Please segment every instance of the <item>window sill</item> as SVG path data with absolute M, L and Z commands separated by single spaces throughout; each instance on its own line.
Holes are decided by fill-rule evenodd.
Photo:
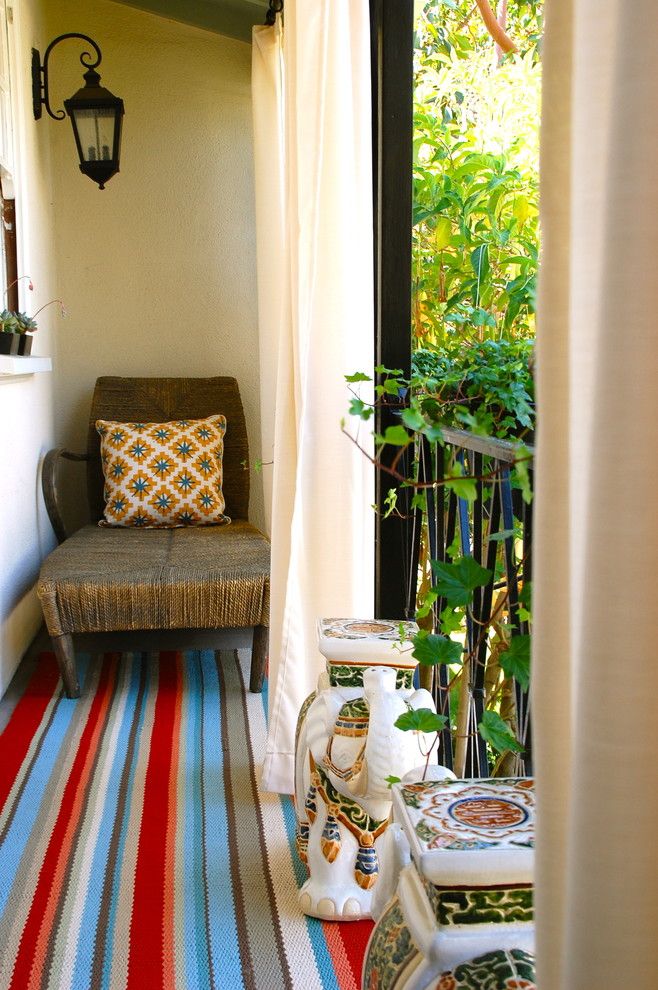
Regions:
M 14 377 L 24 377 L 39 372 L 52 371 L 52 359 L 48 357 L 7 355 L 0 355 L 0 380 L 5 380 Z

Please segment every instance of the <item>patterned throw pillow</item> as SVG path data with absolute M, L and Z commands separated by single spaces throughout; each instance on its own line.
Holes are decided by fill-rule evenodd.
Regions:
M 106 502 L 103 525 L 150 528 L 171 528 L 185 526 L 215 525 L 231 522 L 224 513 L 225 501 L 222 491 L 223 469 L 223 441 L 227 422 L 223 415 L 215 415 L 203 420 L 184 420 L 162 423 L 128 423 L 98 420 L 95 425 L 101 439 L 101 456 L 105 482 L 104 498 Z

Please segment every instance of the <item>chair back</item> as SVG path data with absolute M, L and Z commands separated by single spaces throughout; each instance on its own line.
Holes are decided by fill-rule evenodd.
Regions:
M 91 521 L 102 519 L 104 508 L 103 488 L 104 484 L 100 453 L 100 438 L 94 424 L 99 419 L 127 422 L 162 422 L 183 419 L 199 419 L 222 413 L 228 422 L 224 441 L 223 486 L 227 514 L 234 519 L 247 519 L 249 503 L 249 454 L 245 420 L 237 381 L 230 377 L 192 378 L 138 378 L 102 377 L 97 379 L 92 401 L 87 442 L 87 487 Z

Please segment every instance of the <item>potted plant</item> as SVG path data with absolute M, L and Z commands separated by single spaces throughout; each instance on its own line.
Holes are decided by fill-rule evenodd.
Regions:
M 18 332 L 18 323 L 16 319 L 16 314 L 5 311 L 0 312 L 0 354 L 9 355 L 13 355 L 18 354 L 20 335 Z
M 32 317 L 21 311 L 11 311 L 6 309 L 0 312 L 0 354 L 28 356 L 31 352 L 32 336 L 38 328 L 36 318 L 41 311 L 53 303 L 59 303 L 62 317 L 65 313 L 63 305 L 60 299 L 53 299 L 39 308 Z M 7 289 L 5 295 L 9 290 L 20 279 L 16 279 Z M 30 278 L 29 289 L 33 291 L 33 285 Z

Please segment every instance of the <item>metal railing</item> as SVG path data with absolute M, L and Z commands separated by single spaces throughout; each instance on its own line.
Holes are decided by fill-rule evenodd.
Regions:
M 450 563 L 459 557 L 470 556 L 493 575 L 487 584 L 474 590 L 472 602 L 467 610 L 464 634 L 464 660 L 461 670 L 442 664 L 423 672 L 424 686 L 431 687 L 438 711 L 449 718 L 441 735 L 437 761 L 455 770 L 458 776 L 531 775 L 532 767 L 529 691 L 513 677 L 505 676 L 498 659 L 513 638 L 529 635 L 529 610 L 525 602 L 532 577 L 532 505 L 524 501 L 514 478 L 514 465 L 519 455 L 518 444 L 444 427 L 444 446 L 422 439 L 417 450 L 419 479 L 423 485 L 445 478 L 445 468 L 451 456 L 461 464 L 464 474 L 475 478 L 476 498 L 470 502 L 442 484 L 426 487 L 426 510 L 416 510 L 410 573 L 419 576 L 419 586 L 431 584 L 431 560 Z M 486 710 L 497 712 L 523 749 L 496 754 L 477 730 Z M 438 598 L 424 624 L 438 633 L 445 600 Z M 532 448 L 525 448 L 523 453 L 532 487 Z M 410 606 L 416 593 L 416 586 L 410 589 Z

